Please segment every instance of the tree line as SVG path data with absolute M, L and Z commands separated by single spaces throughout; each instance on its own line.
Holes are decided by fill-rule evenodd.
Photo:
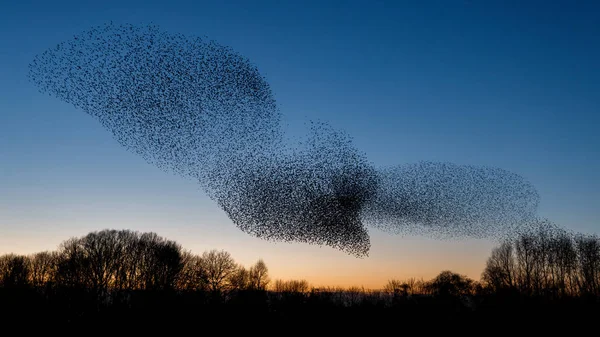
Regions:
M 384 286 L 385 291 L 409 295 L 417 294 L 426 295 L 488 295 L 492 294 L 528 296 L 552 298 L 567 297 L 600 297 L 600 238 L 596 235 L 568 232 L 547 221 L 538 221 L 534 227 L 528 227 L 505 240 L 492 250 L 479 281 L 474 280 L 462 275 L 449 271 L 444 271 L 430 281 L 412 279 L 404 280 L 392 279 Z
M 534 230 L 527 231 L 493 249 L 482 275 L 482 280 L 491 292 L 517 292 L 525 295 L 558 297 L 573 296 L 591 296 L 600 297 L 600 239 L 595 235 L 573 234 L 555 227 L 548 223 L 543 223 Z
M 102 230 L 62 242 L 56 250 L 26 255 L 7 254 L 0 256 L 0 320 L 10 322 L 35 320 L 41 328 L 52 325 L 115 328 L 122 325 L 138 327 L 142 324 L 154 332 L 148 322 L 160 322 L 164 326 L 178 326 L 185 322 L 189 325 L 200 317 L 207 322 L 217 322 L 227 316 L 233 321 L 252 325 L 262 320 L 295 326 L 315 326 L 339 321 L 362 322 L 370 328 L 378 322 L 395 322 L 401 317 L 406 321 L 427 317 L 453 321 L 468 318 L 467 322 L 489 322 L 496 325 L 501 320 L 531 322 L 531 313 L 560 318 L 600 313 L 600 239 L 593 235 L 571 234 L 543 224 L 502 242 L 493 249 L 479 280 L 446 270 L 429 280 L 411 278 L 407 280 L 390 279 L 380 290 L 370 290 L 358 287 L 313 287 L 305 280 L 271 280 L 267 266 L 261 258 L 249 268 L 237 263 L 228 252 L 214 249 L 198 254 L 185 250 L 177 243 L 152 233 L 141 233 L 128 230 Z
M 228 252 L 221 250 L 211 250 L 198 255 L 185 250 L 175 242 L 161 237 L 154 233 L 141 233 L 128 230 L 105 230 L 90 233 L 82 237 L 69 239 L 61 243 L 56 251 L 48 251 L 27 255 L 8 254 L 0 256 L 0 288 L 39 287 L 64 287 L 89 289 L 101 293 L 111 290 L 148 290 L 152 291 L 187 290 L 199 290 L 216 291 L 248 289 L 260 290 L 266 288 L 270 281 L 267 267 L 262 258 L 248 268 L 236 263 Z
M 327 291 L 368 292 L 358 288 L 314 288 L 305 280 L 276 280 L 271 283 L 268 268 L 262 258 L 249 268 L 237 263 L 227 251 L 213 249 L 198 255 L 183 249 L 178 243 L 161 237 L 154 233 L 141 233 L 128 230 L 102 230 L 77 238 L 71 238 L 61 243 L 56 251 L 46 251 L 28 255 L 7 254 L 0 256 L 0 288 L 34 287 L 38 288 L 61 287 L 89 289 L 100 294 L 112 291 L 136 290 L 167 291 L 203 291 L 220 292 L 242 290 L 268 290 L 276 292 L 288 292 L 307 293 L 311 291 Z M 600 296 L 600 238 L 595 235 L 573 234 L 542 222 L 535 229 L 524 231 L 493 248 L 479 282 L 451 271 L 444 271 L 429 281 L 413 278 L 406 280 L 391 279 L 383 286 L 382 291 L 389 294 L 409 296 L 414 295 L 449 295 L 458 296 L 497 293 L 518 293 L 522 295 L 559 297 L 572 296 Z

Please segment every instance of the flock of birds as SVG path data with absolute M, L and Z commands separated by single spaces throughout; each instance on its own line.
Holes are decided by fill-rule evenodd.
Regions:
M 42 91 L 69 103 L 97 119 L 120 144 L 160 168 L 195 180 L 241 230 L 255 236 L 269 240 L 327 245 L 359 257 L 368 255 L 370 244 L 368 227 L 383 229 L 392 233 L 428 235 L 437 238 L 498 237 L 535 218 L 539 199 L 536 189 L 522 177 L 502 169 L 461 165 L 439 162 L 427 162 L 383 168 L 376 167 L 354 146 L 349 136 L 325 123 L 314 122 L 305 140 L 296 144 L 286 140 L 281 124 L 281 115 L 269 85 L 251 62 L 229 48 L 212 41 L 162 31 L 158 26 L 105 25 L 86 31 L 37 55 L 30 65 L 29 77 Z

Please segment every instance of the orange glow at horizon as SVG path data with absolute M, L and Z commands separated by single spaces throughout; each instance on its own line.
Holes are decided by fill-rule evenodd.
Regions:
M 269 242 L 249 236 L 230 226 L 222 226 L 217 234 L 203 228 L 174 229 L 146 224 L 127 228 L 144 232 L 150 231 L 181 244 L 183 248 L 197 254 L 213 249 L 228 251 L 239 264 L 249 267 L 259 259 L 263 259 L 268 267 L 271 280 L 306 280 L 312 287 L 363 287 L 367 289 L 380 289 L 391 279 L 407 280 L 411 278 L 428 280 L 445 270 L 450 270 L 478 281 L 494 243 L 482 240 L 443 241 L 418 237 L 400 237 L 376 232 L 371 234 L 372 247 L 369 256 L 364 258 L 357 258 L 331 248 L 305 244 L 291 243 Z M 51 226 L 44 229 L 27 229 L 25 225 L 18 233 L 5 233 L 0 239 L 0 253 L 28 254 L 48 250 L 55 250 L 61 242 L 71 237 L 84 235 L 92 231 L 106 229 L 100 224 L 87 223 L 97 228 L 75 228 Z M 114 229 L 125 229 L 125 226 L 113 226 Z

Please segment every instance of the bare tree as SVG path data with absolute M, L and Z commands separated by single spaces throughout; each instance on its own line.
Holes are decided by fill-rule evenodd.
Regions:
M 395 279 L 390 279 L 384 286 L 384 291 L 391 294 L 399 294 L 401 291 L 403 283 L 401 280 Z
M 86 287 L 88 286 L 86 269 L 88 262 L 85 256 L 84 250 L 79 239 L 77 238 L 71 238 L 61 243 L 58 248 L 56 267 L 56 283 L 61 286 L 74 287 Z
M 122 230 L 117 232 L 117 239 L 123 250 L 123 254 L 118 257 L 117 269 L 114 280 L 113 285 L 114 288 L 119 290 L 128 289 L 139 289 L 142 287 L 141 276 L 142 276 L 140 263 L 138 262 L 142 259 L 144 252 L 143 248 L 139 241 L 139 233 L 128 230 Z
M 125 253 L 124 248 L 120 241 L 116 230 L 105 230 L 98 232 L 93 232 L 80 239 L 80 243 L 84 251 L 83 253 L 87 262 L 85 270 L 90 287 L 99 292 L 105 292 L 114 280 L 117 272 L 119 268 L 119 264 L 122 260 L 121 255 Z
M 404 282 L 408 287 L 407 290 L 409 295 L 412 295 L 418 293 L 419 281 L 414 278 L 410 278 Z
M 0 285 L 6 287 L 23 287 L 29 285 L 30 271 L 30 264 L 28 259 L 26 256 L 11 254 L 0 256 Z
M 205 290 L 207 287 L 207 279 L 202 260 L 200 256 L 195 255 L 187 251 L 182 254 L 182 269 L 179 274 L 177 281 L 177 289 L 191 291 Z
M 201 260 L 205 271 L 209 289 L 213 291 L 220 291 L 225 290 L 228 285 L 228 279 L 232 273 L 236 270 L 236 263 L 228 252 L 224 251 L 213 250 L 203 253 Z
M 535 244 L 535 239 L 532 235 L 523 235 L 518 238 L 515 243 L 516 261 L 518 282 L 520 290 L 524 293 L 531 294 L 533 290 L 533 283 Z
M 167 240 L 154 233 L 143 233 L 139 238 L 139 262 L 139 268 L 138 268 L 142 289 L 155 290 L 160 290 L 175 289 L 177 277 L 183 266 L 182 262 L 181 247 L 173 241 Z
M 443 271 L 426 285 L 428 287 L 433 295 L 444 296 L 458 296 L 472 294 L 473 291 L 474 281 L 467 277 L 450 271 Z
M 515 269 L 515 264 L 513 252 L 513 245 L 509 242 L 503 242 L 500 246 L 493 249 L 490 258 L 488 258 L 485 269 L 482 275 L 482 280 L 496 291 L 503 289 L 512 289 L 515 285 L 516 272 Z
M 308 292 L 310 288 L 309 283 L 305 280 L 288 280 L 286 281 L 277 279 L 279 280 L 275 280 L 273 287 L 273 290 L 277 292 L 288 293 L 304 293 Z
M 426 283 L 423 279 L 419 280 L 412 278 L 406 279 L 408 280 L 391 279 L 383 286 L 383 291 L 389 294 L 406 295 L 424 294 L 429 292 L 429 289 L 425 289 Z
M 72 238 L 62 243 L 59 248 L 56 266 L 56 279 L 59 285 L 84 287 L 104 292 L 110 288 L 119 289 L 171 289 L 175 288 L 178 276 L 183 266 L 181 248 L 177 243 L 165 239 L 154 233 L 141 233 L 126 231 L 105 230 L 100 232 L 93 232 L 81 238 Z
M 246 270 L 243 266 L 239 265 L 229 276 L 229 280 L 228 281 L 230 289 L 235 290 L 245 290 L 251 288 L 250 271 Z
M 548 280 L 546 287 L 554 291 L 554 294 L 560 296 L 575 295 L 577 291 L 576 286 L 577 252 L 572 237 L 564 232 L 557 232 L 551 239 L 549 243 L 548 258 L 549 271 Z
M 600 296 L 600 238 L 592 235 L 578 235 L 575 240 L 578 259 L 578 281 L 580 294 Z
M 481 278 L 494 291 L 513 286 L 523 294 L 528 295 L 559 297 L 580 295 L 585 293 L 590 294 L 597 294 L 600 274 L 600 241 L 593 236 L 573 235 L 547 221 L 539 221 L 520 233 L 510 241 L 505 242 L 493 250 Z
M 29 256 L 30 270 L 30 281 L 32 285 L 36 287 L 40 287 L 49 284 L 54 281 L 56 272 L 57 254 L 58 253 L 46 251 L 33 254 L 34 255 Z
M 259 259 L 254 266 L 251 267 L 249 271 L 249 285 L 252 289 L 259 290 L 265 290 L 269 284 L 270 280 L 267 267 L 263 260 Z

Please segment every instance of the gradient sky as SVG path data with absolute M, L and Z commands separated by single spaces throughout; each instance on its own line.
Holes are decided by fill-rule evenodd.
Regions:
M 239 231 L 194 182 L 159 170 L 119 145 L 93 118 L 56 98 L 42 95 L 27 78 L 27 66 L 35 55 L 80 32 L 107 22 L 139 24 L 155 23 L 166 31 L 209 37 L 249 58 L 269 81 L 292 135 L 303 133 L 299 125 L 310 119 L 322 119 L 354 136 L 355 145 L 377 165 L 385 166 L 427 160 L 499 167 L 520 174 L 536 186 L 541 196 L 540 215 L 576 231 L 600 234 L 600 2 L 594 1 L 299 1 L 11 1 L 2 5 L 0 16 L 0 253 L 29 253 L 56 248 L 62 240 L 106 228 L 153 231 L 199 253 L 212 248 L 228 250 L 238 262 L 248 265 L 263 257 L 273 278 L 303 278 L 316 285 L 381 287 L 389 278 L 429 278 L 446 268 L 478 279 L 494 243 L 483 240 L 439 241 L 416 237 L 398 237 L 371 230 L 371 256 L 360 260 L 335 249 L 305 244 L 266 242 Z

